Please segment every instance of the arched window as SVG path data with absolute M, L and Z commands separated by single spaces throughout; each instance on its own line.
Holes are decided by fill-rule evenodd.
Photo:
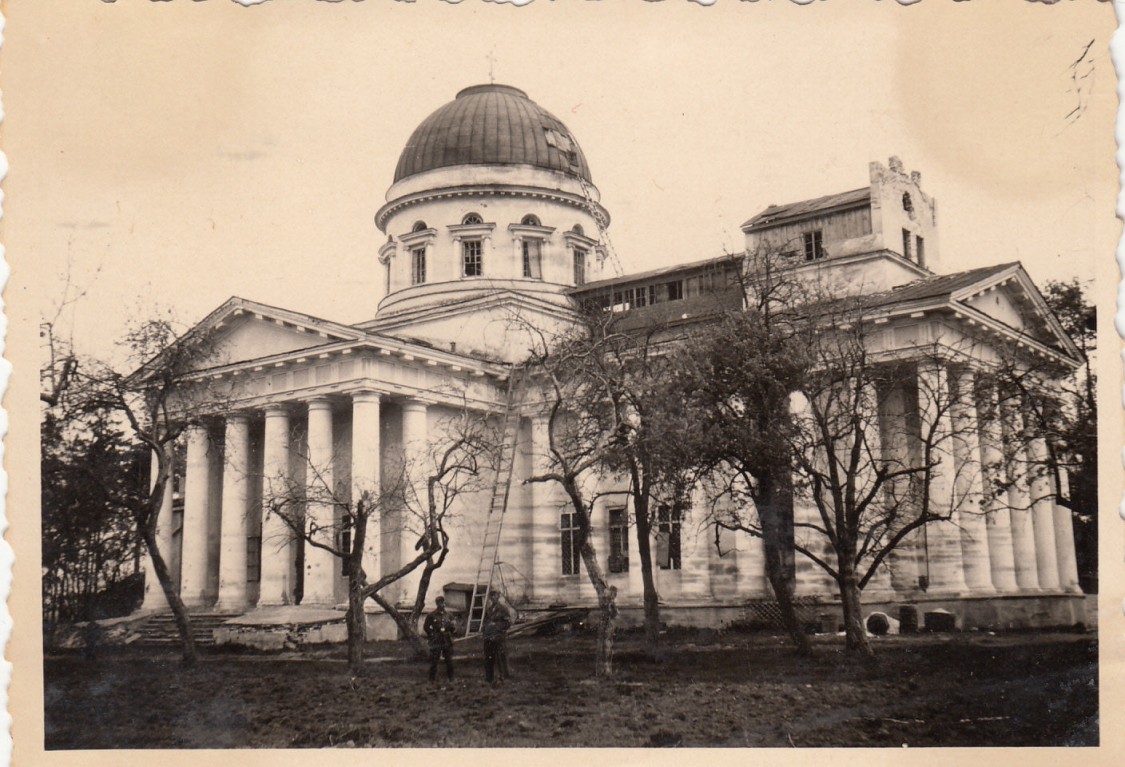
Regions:
M 529 214 L 524 216 L 521 220 L 521 225 L 528 226 L 541 226 L 540 221 L 535 215 Z
M 426 223 L 423 221 L 418 221 L 414 223 L 411 231 L 415 233 L 419 232 L 424 231 L 428 228 Z
M 911 196 L 908 192 L 904 192 L 902 198 L 902 205 L 904 210 L 908 213 L 913 213 L 914 208 Z
M 483 220 L 480 215 L 473 213 L 465 215 L 462 221 L 462 225 L 479 225 L 483 224 Z

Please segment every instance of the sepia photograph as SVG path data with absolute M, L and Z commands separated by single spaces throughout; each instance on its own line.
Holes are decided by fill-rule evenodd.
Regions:
M 1119 284 L 1113 3 L 700 3 L 176 2 L 66 0 L 5 9 L 3 148 L 8 160 L 2 237 L 8 262 L 7 539 L 15 554 L 10 645 L 13 764 L 150 764 L 158 748 L 174 764 L 267 758 L 198 749 L 266 749 L 271 764 L 308 763 L 291 749 L 396 749 L 362 758 L 409 758 L 403 748 L 485 748 L 522 765 L 551 749 L 698 748 L 702 759 L 772 758 L 756 749 L 848 748 L 877 764 L 904 761 L 904 749 L 1052 747 L 1050 763 L 1117 764 L 1122 757 L 1121 359 L 1113 321 Z

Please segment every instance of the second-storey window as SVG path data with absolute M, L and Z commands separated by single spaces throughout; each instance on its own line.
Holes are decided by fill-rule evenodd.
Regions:
M 824 254 L 822 243 L 822 233 L 821 229 L 803 233 L 804 258 L 806 262 L 822 258 Z
M 903 250 L 902 254 L 907 260 L 912 260 L 911 235 L 910 231 L 906 229 L 902 229 Z
M 464 240 L 462 243 L 462 275 L 465 277 L 477 277 L 482 276 L 483 272 L 482 253 L 483 249 L 481 240 Z
M 421 284 L 426 282 L 426 247 L 419 247 L 411 250 L 412 280 L 412 284 Z

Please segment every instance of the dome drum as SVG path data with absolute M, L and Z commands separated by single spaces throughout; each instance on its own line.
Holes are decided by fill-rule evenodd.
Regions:
M 497 84 L 468 87 L 424 120 L 413 133 L 399 159 L 394 181 L 374 221 L 388 239 L 379 252 L 380 282 L 385 293 L 378 310 L 379 319 L 453 310 L 453 305 L 480 307 L 481 318 L 497 309 L 491 303 L 521 297 L 553 313 L 568 308 L 566 289 L 601 277 L 602 260 L 596 236 L 609 222 L 581 149 L 565 125 L 517 89 Z

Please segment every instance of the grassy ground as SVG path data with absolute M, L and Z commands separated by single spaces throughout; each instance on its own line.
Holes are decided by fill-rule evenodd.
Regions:
M 49 749 L 175 747 L 460 746 L 998 746 L 1095 745 L 1098 739 L 1097 646 L 1092 636 L 1072 634 L 965 635 L 898 637 L 877 640 L 878 665 L 865 668 L 843 654 L 839 639 L 818 640 L 813 659 L 797 658 L 778 636 L 707 634 L 669 635 L 661 660 L 647 659 L 635 634 L 619 641 L 616 679 L 603 683 L 592 678 L 593 640 L 583 635 L 511 639 L 509 651 L 514 678 L 495 690 L 485 685 L 479 653 L 458 658 L 456 680 L 431 686 L 426 679 L 426 666 L 407 659 L 401 645 L 373 642 L 365 675 L 350 677 L 338 649 L 285 655 L 209 654 L 194 671 L 182 671 L 174 654 L 130 649 L 84 661 L 80 655 L 51 656 L 45 661 L 46 745 Z

